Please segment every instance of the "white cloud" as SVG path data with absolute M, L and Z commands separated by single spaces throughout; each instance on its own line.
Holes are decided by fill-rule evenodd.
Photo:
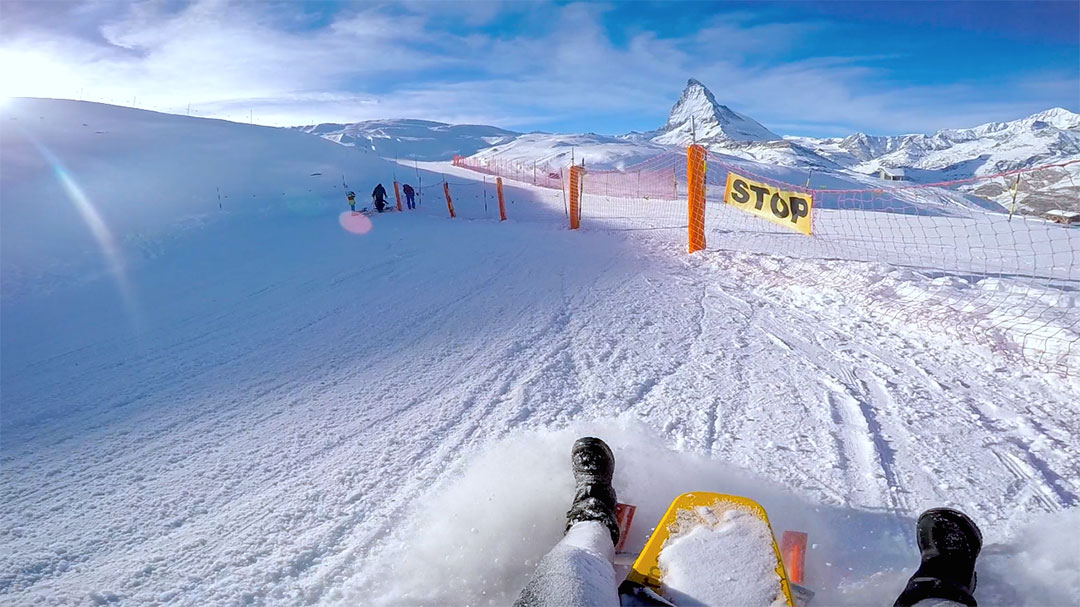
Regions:
M 402 117 L 495 124 L 522 129 L 565 122 L 587 125 L 590 120 L 620 115 L 638 130 L 658 126 L 689 75 L 703 80 L 722 102 L 782 132 L 864 130 L 886 133 L 971 125 L 978 121 L 1013 118 L 1042 109 L 1076 83 L 1075 75 L 1042 74 L 1014 84 L 1026 101 L 994 101 L 971 84 L 915 87 L 890 86 L 886 68 L 888 57 L 817 57 L 777 64 L 777 53 L 812 36 L 829 35 L 827 23 L 751 23 L 747 15 L 731 14 L 704 22 L 699 29 L 674 39 L 639 30 L 621 44 L 613 43 L 602 21 L 609 7 L 591 4 L 416 3 L 348 6 L 316 28 L 301 4 L 246 3 L 203 0 L 189 4 L 87 2 L 55 11 L 26 10 L 5 27 L 0 49 L 0 75 L 6 94 L 82 98 L 183 113 L 190 102 L 195 114 L 246 120 L 250 110 L 258 123 L 290 124 Z M 513 37 L 493 26 L 507 10 L 541 25 Z
M 390 21 L 385 15 L 366 11 L 342 16 L 327 27 L 312 31 L 288 31 L 274 26 L 256 6 L 204 1 L 197 2 L 176 13 L 165 12 L 160 5 L 135 5 L 131 11 L 116 15 L 101 24 L 100 31 L 106 44 L 93 45 L 75 36 L 30 29 L 3 43 L 3 75 L 15 95 L 76 97 L 80 94 L 91 99 L 139 100 L 140 107 L 175 108 L 191 103 L 208 107 L 217 104 L 251 105 L 270 98 L 310 103 L 318 92 L 347 90 L 349 81 L 433 68 L 448 62 L 437 53 L 419 52 L 394 40 L 399 27 L 408 26 L 410 19 Z

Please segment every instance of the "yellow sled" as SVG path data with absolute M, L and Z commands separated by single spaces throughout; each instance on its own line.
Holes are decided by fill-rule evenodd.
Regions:
M 757 502 L 744 497 L 708 492 L 695 492 L 681 495 L 674 500 L 639 554 L 627 576 L 628 581 L 643 585 L 660 595 L 662 574 L 658 564 L 659 555 L 672 532 L 677 530 L 677 516 L 680 511 L 694 512 L 697 507 L 707 507 L 715 512 L 736 509 L 751 513 L 764 522 L 772 530 L 765 510 Z M 785 570 L 781 554 L 774 537 L 772 542 L 776 560 L 775 572 L 779 578 L 781 590 L 786 604 L 790 607 L 794 605 L 789 582 Z

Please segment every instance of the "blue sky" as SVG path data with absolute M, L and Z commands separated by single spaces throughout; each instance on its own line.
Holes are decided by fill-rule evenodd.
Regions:
M 1080 2 L 587 3 L 495 2 L 291 2 L 159 1 L 2 2 L 0 18 L 0 93 L 6 96 L 44 96 L 97 100 L 165 111 L 281 125 L 403 117 L 491 124 L 517 130 L 588 131 L 613 134 L 660 127 L 689 76 L 703 81 L 721 102 L 783 134 L 819 136 L 921 132 L 1019 118 L 1054 106 L 1080 112 Z

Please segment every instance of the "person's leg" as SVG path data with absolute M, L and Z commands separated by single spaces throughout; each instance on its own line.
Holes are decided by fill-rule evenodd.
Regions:
M 921 553 L 921 563 L 896 601 L 893 607 L 942 607 L 956 604 L 974 607 L 978 604 L 972 595 L 976 585 L 975 564 L 982 545 L 981 533 L 973 521 L 961 512 L 946 508 L 937 508 L 926 511 L 920 516 L 916 526 L 917 540 Z
M 617 590 L 618 583 L 613 566 L 614 550 L 609 531 L 603 523 L 596 521 L 583 521 L 573 525 L 560 542 L 546 555 L 541 559 L 533 576 L 515 603 L 515 607 L 560 607 L 569 605 L 587 607 L 614 607 L 620 605 Z
M 564 537 L 540 562 L 534 575 L 515 603 L 515 607 L 542 607 L 568 605 L 595 606 L 619 606 L 618 585 L 613 568 L 614 548 L 619 538 L 619 529 L 615 517 L 616 495 L 611 483 L 614 470 L 614 458 L 609 447 L 600 439 L 588 437 L 576 440 L 572 450 L 572 461 L 576 487 L 574 500 L 567 514 L 567 529 Z
M 618 543 L 620 533 L 615 515 L 617 499 L 612 483 L 614 468 L 614 457 L 608 445 L 599 438 L 586 437 L 576 440 L 572 450 L 572 463 L 576 486 L 575 496 L 571 508 L 567 513 L 567 531 L 578 522 L 588 520 L 601 522 L 608 528 L 613 545 Z

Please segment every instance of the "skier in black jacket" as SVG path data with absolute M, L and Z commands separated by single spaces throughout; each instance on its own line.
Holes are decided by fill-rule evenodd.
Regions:
M 376 207 L 377 212 L 382 213 L 386 206 L 386 200 L 387 194 L 385 189 L 381 183 L 375 187 L 372 193 L 375 209 Z

